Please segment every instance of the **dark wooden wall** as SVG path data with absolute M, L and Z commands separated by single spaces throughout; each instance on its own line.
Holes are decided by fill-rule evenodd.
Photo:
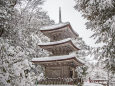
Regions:
M 56 66 L 54 67 L 46 67 L 45 70 L 45 77 L 50 78 L 60 78 L 58 77 L 63 78 L 71 78 L 70 75 L 70 70 L 74 70 L 74 68 L 72 68 L 69 66 L 58 66 L 60 67 Z M 74 76 L 75 78 L 75 75 Z

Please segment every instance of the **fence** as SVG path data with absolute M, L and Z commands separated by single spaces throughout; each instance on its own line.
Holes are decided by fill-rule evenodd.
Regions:
M 101 80 L 97 79 L 99 80 L 91 79 L 89 77 L 89 82 L 92 83 L 96 83 L 104 85 L 102 86 L 107 86 L 108 80 Z
M 107 86 L 108 80 L 93 80 L 89 78 L 89 82 L 92 83 L 96 83 L 104 85 L 102 86 Z M 110 81 L 109 84 L 109 86 L 115 86 L 115 81 Z
M 111 81 L 110 84 L 110 86 L 115 86 L 115 81 Z
M 82 81 L 79 77 L 79 79 L 77 78 L 45 78 L 40 80 L 36 83 L 39 84 L 46 84 L 44 85 L 51 84 L 67 84 L 72 85 L 80 83 L 83 83 L 83 79 Z

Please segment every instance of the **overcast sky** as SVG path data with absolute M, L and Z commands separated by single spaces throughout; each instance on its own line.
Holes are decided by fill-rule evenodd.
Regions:
M 78 12 L 74 9 L 75 4 L 74 0 L 46 0 L 46 2 L 44 4 L 43 9 L 48 12 L 48 14 L 52 20 L 53 19 L 57 24 L 59 21 L 59 7 L 61 6 L 62 17 L 62 21 L 65 22 L 70 22 L 72 27 L 73 27 L 74 30 L 78 33 L 80 37 L 82 37 L 86 44 L 91 46 L 95 46 L 95 47 L 98 45 L 95 45 L 95 42 L 93 38 L 90 38 L 90 37 L 93 33 L 89 30 L 87 30 L 85 24 L 87 20 L 82 17 L 82 13 Z

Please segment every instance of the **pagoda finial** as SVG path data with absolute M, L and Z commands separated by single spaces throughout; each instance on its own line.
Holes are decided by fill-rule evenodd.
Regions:
M 62 23 L 61 14 L 61 7 L 59 7 L 59 23 Z

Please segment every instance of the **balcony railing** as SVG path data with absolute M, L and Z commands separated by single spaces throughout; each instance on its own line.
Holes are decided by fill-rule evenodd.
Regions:
M 36 83 L 39 84 L 46 84 L 44 85 L 51 84 L 67 84 L 74 85 L 79 83 L 83 83 L 83 80 L 79 78 L 80 79 L 76 78 L 44 78 L 40 80 Z

